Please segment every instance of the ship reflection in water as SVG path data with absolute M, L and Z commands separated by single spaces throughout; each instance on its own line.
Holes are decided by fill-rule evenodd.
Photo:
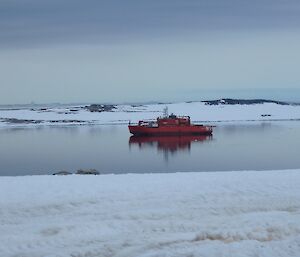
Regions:
M 131 136 L 129 140 L 129 146 L 133 145 L 137 145 L 141 149 L 152 148 L 156 148 L 159 152 L 163 153 L 166 161 L 168 160 L 169 154 L 174 154 L 179 151 L 186 151 L 190 152 L 192 143 L 201 143 L 212 140 L 212 135 L 185 135 L 183 136 Z

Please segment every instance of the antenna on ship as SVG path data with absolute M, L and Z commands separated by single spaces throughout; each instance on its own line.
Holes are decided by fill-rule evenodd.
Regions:
M 168 107 L 166 106 L 163 110 L 163 114 L 166 119 L 168 116 Z

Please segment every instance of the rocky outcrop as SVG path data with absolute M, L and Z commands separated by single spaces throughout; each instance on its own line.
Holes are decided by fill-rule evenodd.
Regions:
M 95 169 L 79 169 L 76 173 L 76 174 L 81 175 L 99 175 L 100 173 Z
M 273 103 L 281 105 L 290 105 L 290 103 L 279 101 L 270 100 L 260 99 L 237 99 L 225 98 L 224 99 L 205 101 L 201 101 L 203 102 L 207 105 L 238 105 L 236 104 L 243 105 L 247 105 L 260 104 L 269 103 Z
M 92 104 L 88 106 L 83 107 L 85 108 L 85 109 L 90 111 L 91 112 L 106 112 L 111 111 L 116 108 L 114 105 L 100 104 Z
M 73 174 L 67 171 L 61 171 L 53 173 L 53 175 L 71 175 Z
M 33 120 L 23 119 L 9 118 L 5 118 L 1 120 L 3 121 L 10 124 L 38 124 L 42 123 L 42 120 Z

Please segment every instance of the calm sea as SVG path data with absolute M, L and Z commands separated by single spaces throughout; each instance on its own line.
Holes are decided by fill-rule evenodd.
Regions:
M 185 172 L 192 171 L 199 172 L 210 171 L 251 170 L 289 169 L 300 168 L 299 148 L 300 144 L 300 122 L 279 122 L 265 123 L 254 123 L 232 124 L 227 123 L 217 124 L 213 137 L 194 136 L 174 137 L 131 137 L 126 126 L 95 126 L 27 128 L 16 128 L 0 129 L 0 176 L 7 176 L 51 174 L 64 170 L 75 173 L 78 169 L 88 169 L 93 168 L 104 174 L 115 173 Z

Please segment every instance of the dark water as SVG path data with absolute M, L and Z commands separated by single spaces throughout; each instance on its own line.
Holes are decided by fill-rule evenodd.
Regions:
M 245 123 L 237 125 L 229 124 L 220 124 L 215 128 L 213 137 L 146 137 L 142 138 L 130 137 L 126 126 L 59 127 L 55 128 L 0 129 L 0 175 L 19 175 L 50 174 L 63 170 L 74 172 L 78 169 L 94 168 L 103 173 L 128 173 L 198 171 L 256 170 L 283 169 L 289 169 L 300 168 L 299 148 L 300 144 L 300 122 L 275 123 Z

